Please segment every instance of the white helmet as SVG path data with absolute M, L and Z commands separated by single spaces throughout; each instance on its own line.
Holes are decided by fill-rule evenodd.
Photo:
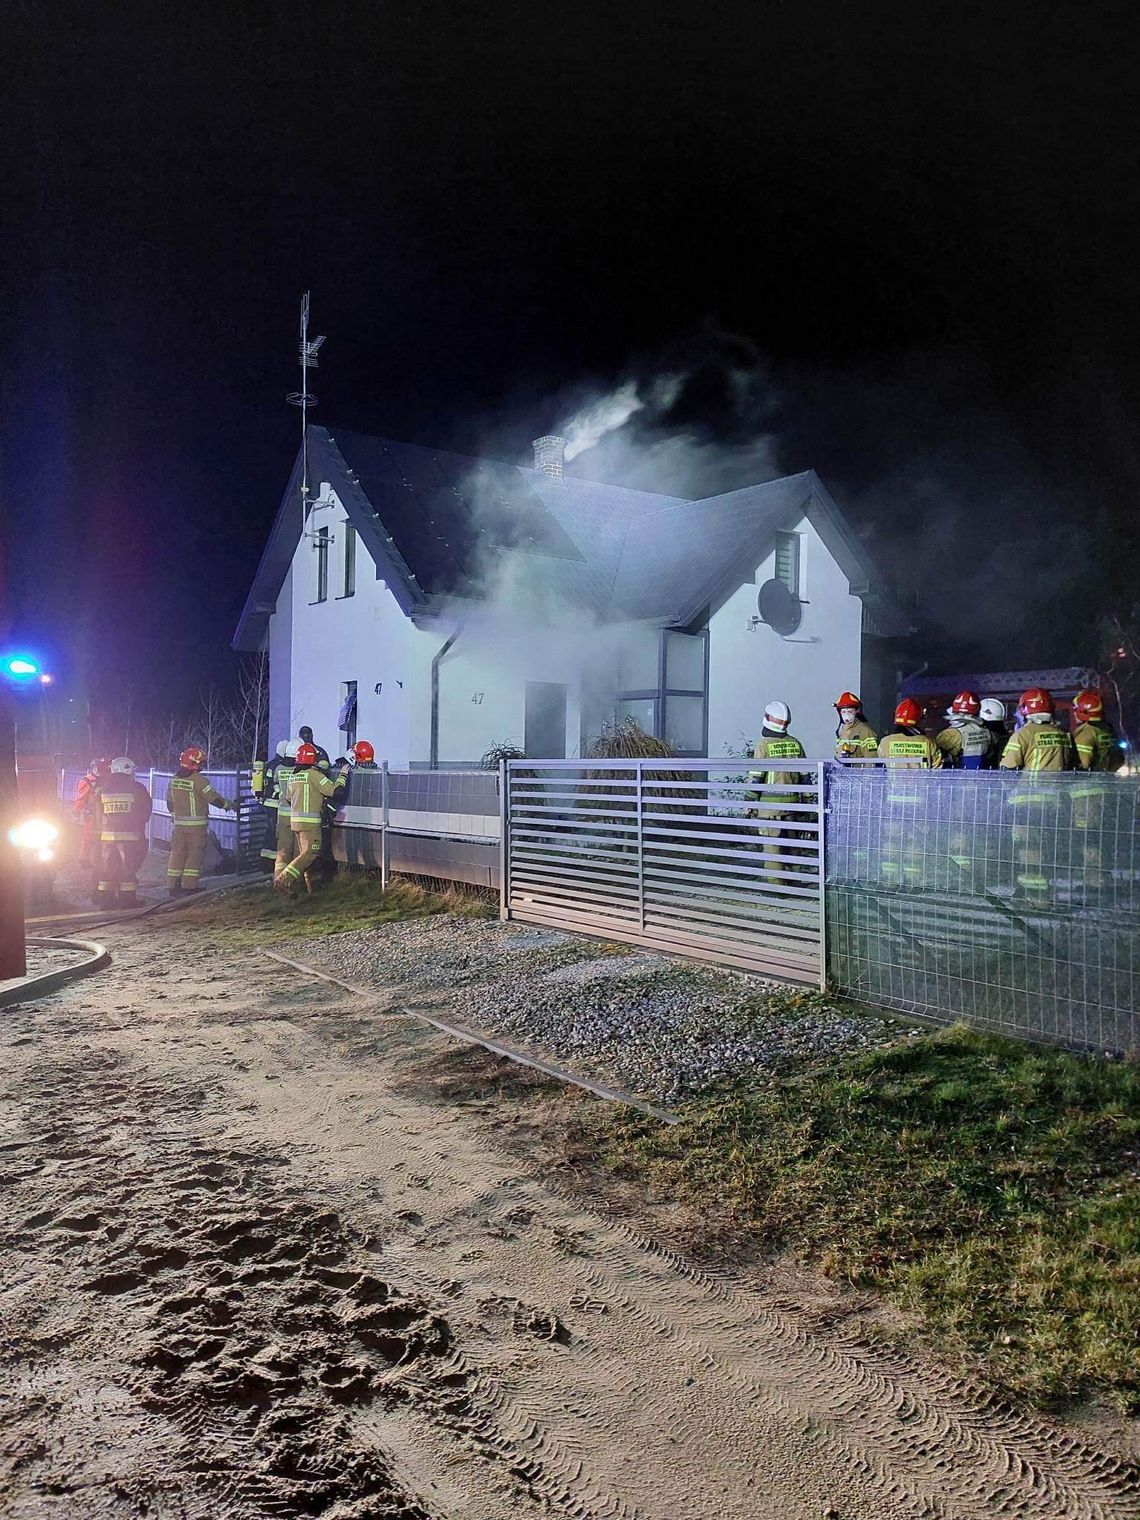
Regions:
M 135 762 L 128 757 L 123 756 L 114 758 L 111 762 L 110 769 L 112 774 L 134 776 L 136 769 Z
M 291 759 L 295 759 L 301 742 L 299 739 L 294 739 L 287 742 L 285 753 L 285 757 Z
M 275 751 L 277 758 L 281 759 L 286 758 L 288 746 L 288 740 L 282 740 L 277 742 Z
M 769 726 L 786 729 L 790 723 L 790 711 L 787 705 L 781 701 L 774 701 L 769 703 L 764 712 L 764 723 Z
M 984 698 L 980 705 L 980 717 L 983 722 L 1006 722 L 1007 714 L 1004 702 L 995 698 Z

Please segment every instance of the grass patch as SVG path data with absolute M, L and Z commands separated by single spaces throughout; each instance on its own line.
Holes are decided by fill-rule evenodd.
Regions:
M 609 1167 L 707 1210 L 710 1202 L 765 1247 L 791 1250 L 853 1284 L 877 1289 L 922 1318 L 939 1350 L 1039 1404 L 1056 1407 L 1077 1397 L 1106 1394 L 1128 1413 L 1140 1411 L 1140 1372 L 1135 1353 L 1136 1306 L 1140 1299 L 1140 1074 L 1135 1067 L 1029 1047 L 957 1027 L 865 1053 L 760 1091 L 740 1089 L 685 1106 L 683 1124 L 669 1129 L 625 1112 L 590 1110 L 584 1114 Z
M 377 876 L 346 872 L 338 874 L 327 886 L 289 902 L 266 884 L 211 895 L 199 903 L 181 908 L 174 921 L 179 925 L 194 925 L 225 932 L 233 945 L 269 943 L 368 928 L 382 923 L 447 913 L 486 919 L 497 915 L 497 901 L 477 889 L 434 892 L 406 880 L 394 880 L 384 892 Z

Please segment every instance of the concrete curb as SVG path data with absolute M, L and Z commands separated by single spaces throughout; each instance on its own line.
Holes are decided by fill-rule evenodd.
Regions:
M 111 963 L 111 956 L 106 947 L 96 942 L 75 939 L 54 938 L 31 938 L 26 941 L 29 945 L 47 948 L 84 950 L 89 953 L 86 959 L 74 965 L 22 979 L 19 985 L 0 990 L 0 1008 L 22 1003 L 45 996 L 71 981 L 84 977 L 104 968 Z

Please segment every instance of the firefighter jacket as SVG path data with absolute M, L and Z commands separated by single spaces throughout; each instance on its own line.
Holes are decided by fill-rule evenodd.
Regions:
M 1114 731 L 1105 720 L 1083 722 L 1072 735 L 1078 768 L 1086 771 L 1103 772 L 1114 772 L 1122 766 L 1124 758 Z
M 804 760 L 805 752 L 801 742 L 792 735 L 767 731 L 753 748 L 753 759 L 770 761 L 787 760 Z M 755 769 L 749 772 L 749 781 L 756 786 L 784 786 L 795 788 L 804 785 L 805 773 L 794 771 L 781 771 L 777 769 Z M 771 807 L 796 802 L 799 794 L 793 790 L 788 792 L 748 793 L 748 800 L 761 802 Z
M 837 732 L 835 754 L 837 759 L 869 759 L 875 755 L 878 741 L 875 732 L 864 718 L 858 718 L 850 724 L 841 724 Z
M 267 791 L 265 805 L 277 809 L 279 817 L 289 817 L 289 784 L 295 772 L 293 762 L 287 758 L 277 761 L 272 770 L 273 782 L 272 792 Z
M 346 778 L 342 775 L 334 779 L 322 773 L 318 766 L 303 766 L 294 770 L 288 785 L 287 794 L 291 826 L 294 831 L 318 829 L 322 821 L 323 799 L 331 798 L 345 786 Z
M 1032 789 L 1038 775 L 1072 770 L 1077 762 L 1071 737 L 1052 722 L 1035 722 L 1029 721 L 1012 734 L 1007 743 L 1000 762 L 1000 769 L 1024 771 L 1029 787 L 1019 787 L 1009 798 L 1011 805 L 1021 808 L 1029 805 L 1056 804 L 1060 799 L 1055 789 Z
M 228 810 L 231 804 L 218 793 L 206 777 L 200 772 L 179 769 L 167 785 L 166 802 L 173 826 L 177 828 L 206 828 L 209 821 L 209 809 L 211 805 Z
M 938 734 L 935 741 L 943 757 L 943 766 L 970 770 L 984 768 L 994 744 L 990 730 L 978 719 L 966 717 L 952 719 L 949 726 Z
M 943 767 L 943 754 L 936 743 L 916 729 L 899 730 L 885 736 L 878 744 L 877 752 L 879 757 L 894 762 L 891 769 L 938 769 Z
M 73 813 L 76 818 L 82 817 L 94 811 L 99 781 L 93 772 L 87 772 L 78 782 L 72 806 Z
M 146 836 L 146 827 L 152 812 L 151 799 L 145 787 L 131 776 L 113 774 L 102 782 L 98 795 L 98 819 L 101 842 L 142 842 Z

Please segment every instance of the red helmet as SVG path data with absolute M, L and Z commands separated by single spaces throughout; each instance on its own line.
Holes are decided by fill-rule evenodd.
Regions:
M 1049 692 L 1042 688 L 1036 687 L 1025 690 L 1022 695 L 1020 701 L 1020 711 L 1026 716 L 1043 714 L 1052 717 L 1055 709 L 1053 700 Z
M 976 717 L 980 714 L 980 700 L 976 694 L 965 689 L 955 697 L 951 705 L 951 713 L 958 715 Z
M 851 708 L 857 710 L 861 710 L 862 706 L 860 698 L 855 694 L 849 691 L 845 691 L 839 697 L 833 705 L 837 711 L 847 708 Z
M 1079 718 L 1085 721 L 1103 720 L 1105 711 L 1103 698 L 1099 692 L 1091 689 L 1083 689 L 1077 693 L 1073 703 L 1073 710 Z
M 905 727 L 913 727 L 918 725 L 922 717 L 922 710 L 918 702 L 914 698 L 908 697 L 901 700 L 894 711 L 895 722 Z
M 179 758 L 180 768 L 196 771 L 201 769 L 206 763 L 207 755 L 200 747 L 192 746 L 182 752 Z
M 318 758 L 318 753 L 314 743 L 302 742 L 297 749 L 295 758 L 297 767 L 311 766 L 316 765 Z
M 360 740 L 353 747 L 353 758 L 357 764 L 374 762 L 375 758 L 374 746 L 368 741 Z

